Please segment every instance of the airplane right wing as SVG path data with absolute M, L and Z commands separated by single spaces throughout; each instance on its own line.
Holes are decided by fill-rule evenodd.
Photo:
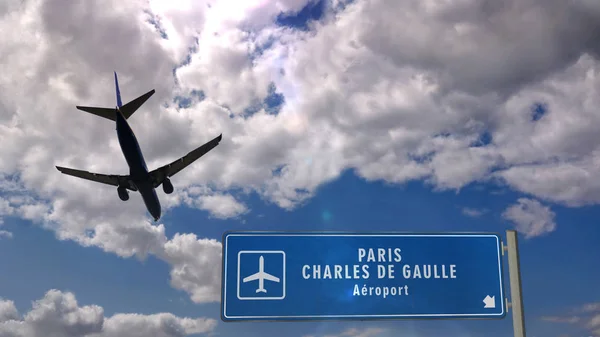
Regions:
M 119 175 L 111 175 L 99 174 L 86 171 L 56 166 L 56 167 L 61 173 L 84 179 L 117 187 L 122 186 L 130 190 L 135 191 L 138 189 L 135 186 L 131 185 L 129 180 L 129 176 Z
M 280 280 L 280 279 L 274 276 L 267 273 L 263 273 L 262 276 L 265 280 L 268 280 L 274 282 L 279 282 Z
M 163 182 L 165 178 L 171 177 L 188 166 L 195 161 L 207 153 L 218 145 L 222 138 L 222 134 L 212 140 L 197 148 L 181 158 L 176 160 L 171 163 L 154 170 L 150 172 L 155 188 L 159 186 Z

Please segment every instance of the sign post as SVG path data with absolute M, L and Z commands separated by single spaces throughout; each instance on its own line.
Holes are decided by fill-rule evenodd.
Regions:
M 517 232 L 513 230 L 509 230 L 507 233 L 507 244 L 506 249 L 508 252 L 509 274 L 511 297 L 511 304 L 513 323 L 514 337 L 526 337 L 524 319 L 524 315 L 522 294 L 522 290 L 520 270 L 519 252 L 518 247 Z
M 445 233 L 435 234 L 297 232 L 227 232 L 223 237 L 222 321 L 251 321 L 262 320 L 277 321 L 343 319 L 362 320 L 373 319 L 466 318 L 497 319 L 505 317 L 502 259 L 502 244 L 499 235 L 484 233 Z

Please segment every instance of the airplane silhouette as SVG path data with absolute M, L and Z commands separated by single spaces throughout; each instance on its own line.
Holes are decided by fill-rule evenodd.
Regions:
M 171 194 L 174 189 L 169 178 L 185 168 L 218 145 L 222 138 L 222 134 L 210 141 L 171 163 L 149 172 L 137 139 L 127 120 L 144 102 L 154 94 L 154 89 L 126 104 L 122 104 L 119 86 L 116 72 L 114 73 L 117 104 L 116 108 L 104 108 L 81 106 L 75 108 L 116 122 L 116 130 L 120 146 L 130 170 L 130 175 L 111 175 L 92 173 L 91 172 L 56 166 L 61 173 L 109 185 L 116 186 L 119 198 L 125 202 L 130 198 L 127 190 L 139 192 L 148 211 L 156 222 L 161 217 L 161 206 L 155 189 L 162 184 L 165 194 Z
M 264 272 L 264 260 L 263 256 L 260 256 L 259 261 L 259 270 L 258 272 L 247 277 L 243 279 L 244 283 L 256 280 L 260 281 L 259 282 L 259 287 L 256 291 L 256 293 L 264 293 L 268 292 L 264 288 L 264 280 L 267 280 L 279 283 L 280 279 L 270 274 Z

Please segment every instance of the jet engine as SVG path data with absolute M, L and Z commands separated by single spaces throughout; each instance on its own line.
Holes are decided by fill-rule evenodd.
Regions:
M 124 187 L 118 187 L 117 189 L 119 197 L 122 201 L 127 201 L 129 198 L 129 194 L 126 188 Z
M 174 190 L 174 188 L 171 182 L 167 177 L 163 182 L 162 184 L 163 188 L 163 191 L 167 194 L 171 194 Z

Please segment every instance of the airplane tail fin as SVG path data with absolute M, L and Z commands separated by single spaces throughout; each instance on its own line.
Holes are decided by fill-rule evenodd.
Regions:
M 267 293 L 266 289 L 258 289 L 257 288 L 256 293 Z
M 122 107 L 122 103 L 119 86 L 118 81 L 118 79 L 116 71 L 114 73 L 115 87 L 116 93 L 117 107 L 121 108 Z
M 154 89 L 146 93 L 131 101 L 124 105 L 122 105 L 121 96 L 116 71 L 114 74 L 115 80 L 115 84 L 117 105 L 126 120 L 127 119 L 156 92 Z M 77 109 L 83 111 L 111 120 L 116 121 L 116 108 L 104 108 L 96 107 L 80 106 L 76 106 Z

